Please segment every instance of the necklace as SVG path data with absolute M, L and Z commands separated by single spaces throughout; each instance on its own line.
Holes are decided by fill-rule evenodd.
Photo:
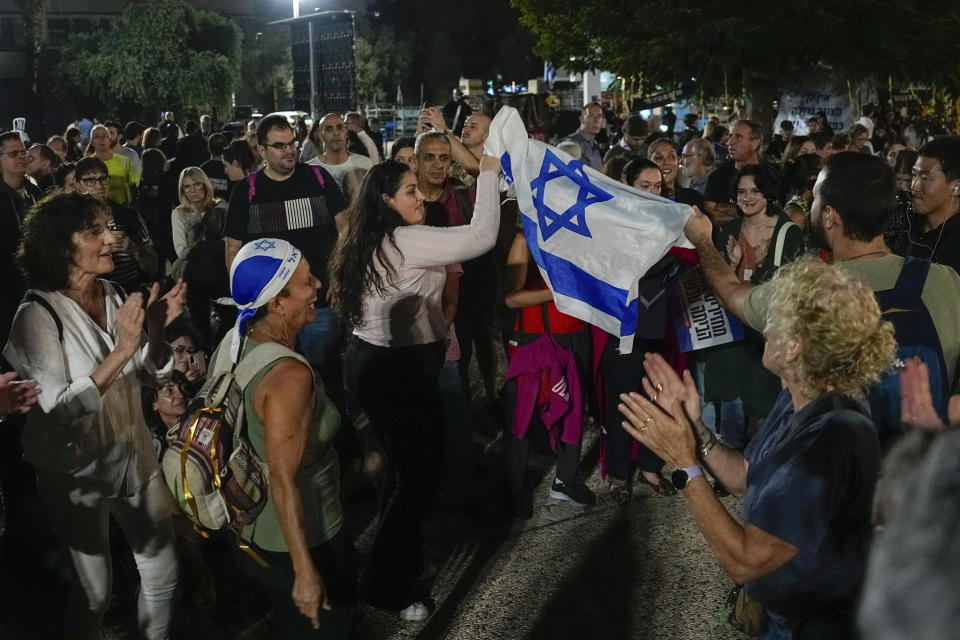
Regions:
M 862 254 L 842 259 L 839 261 L 850 261 L 855 260 L 866 257 L 872 256 L 876 256 L 889 255 L 890 252 L 886 250 L 876 250 L 878 251 L 869 252 Z
M 288 340 L 278 336 L 272 334 L 261 328 L 257 326 L 252 328 L 247 334 L 253 337 L 254 332 L 259 332 L 265 337 L 270 339 L 275 342 L 289 347 Z

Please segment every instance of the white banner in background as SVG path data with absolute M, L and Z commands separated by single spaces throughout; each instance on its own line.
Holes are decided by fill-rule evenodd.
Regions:
M 794 123 L 794 135 L 808 135 L 807 119 L 823 110 L 826 114 L 829 123 L 835 134 L 844 130 L 851 126 L 856 119 L 850 100 L 849 93 L 844 90 L 823 87 L 813 92 L 800 94 L 786 94 L 782 96 L 777 117 L 774 124 L 776 131 L 779 131 L 779 123 L 784 120 L 789 120 Z

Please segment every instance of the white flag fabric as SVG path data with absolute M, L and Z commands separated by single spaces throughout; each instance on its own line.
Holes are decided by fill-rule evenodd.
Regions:
M 692 247 L 683 235 L 683 227 L 693 208 L 627 186 L 607 177 L 552 146 L 529 138 L 522 120 L 514 108 L 504 106 L 498 113 L 491 124 L 484 152 L 500 158 L 510 193 L 516 195 L 530 252 L 549 288 L 560 311 L 583 320 L 619 337 L 621 354 L 631 352 L 637 321 L 638 280 L 674 246 Z

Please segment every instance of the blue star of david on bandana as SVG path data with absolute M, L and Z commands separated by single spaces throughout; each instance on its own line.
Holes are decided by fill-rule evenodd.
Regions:
M 585 210 L 589 205 L 610 200 L 613 196 L 591 182 L 587 176 L 580 161 L 572 160 L 566 164 L 548 148 L 544 155 L 544 159 L 539 175 L 530 184 L 534 204 L 537 210 L 540 229 L 544 242 L 562 228 L 586 237 L 592 237 L 585 220 Z M 579 187 L 576 201 L 561 214 L 546 205 L 545 190 L 547 183 L 558 178 L 567 178 Z
M 253 245 L 257 250 L 264 251 L 268 251 L 275 248 L 275 242 L 267 239 L 261 239 Z

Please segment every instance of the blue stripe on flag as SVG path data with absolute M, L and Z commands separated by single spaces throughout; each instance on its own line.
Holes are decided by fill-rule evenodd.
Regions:
M 537 265 L 549 274 L 551 287 L 555 292 L 568 297 L 580 300 L 601 311 L 620 320 L 620 336 L 633 335 L 636 331 L 638 308 L 638 302 L 636 298 L 627 306 L 626 302 L 629 292 L 611 285 L 590 274 L 574 264 L 562 258 L 541 250 L 538 243 L 537 226 L 536 222 L 524 215 L 523 220 L 524 232 L 531 255 Z

